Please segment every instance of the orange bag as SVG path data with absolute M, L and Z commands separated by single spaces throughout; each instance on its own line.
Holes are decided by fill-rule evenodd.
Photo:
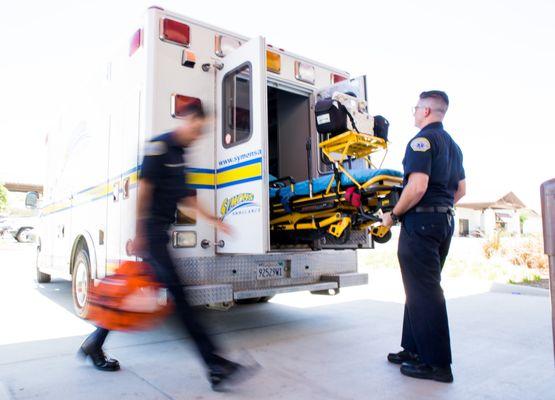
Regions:
M 162 287 L 155 279 L 150 266 L 146 262 L 128 261 L 123 261 L 114 274 L 101 279 L 98 285 L 90 285 L 89 296 L 89 309 L 86 317 L 98 326 L 111 330 L 145 330 L 153 327 L 162 321 L 171 311 L 171 305 L 161 291 Z

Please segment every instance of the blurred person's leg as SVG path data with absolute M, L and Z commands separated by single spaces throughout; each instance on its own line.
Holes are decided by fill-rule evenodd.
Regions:
M 190 305 L 184 293 L 182 283 L 167 249 L 168 237 L 164 230 L 163 236 L 159 232 L 152 232 L 148 240 L 149 255 L 146 260 L 153 268 L 160 283 L 166 286 L 173 298 L 175 305 L 175 311 L 183 325 L 193 339 L 197 349 L 208 369 L 208 377 L 213 389 L 217 391 L 223 391 L 247 379 L 255 373 L 258 366 L 246 367 L 226 359 L 218 355 L 219 349 L 209 336 L 199 317 L 197 310 Z
M 147 261 L 153 268 L 160 283 L 164 285 L 168 290 L 173 298 L 175 305 L 175 311 L 184 327 L 189 333 L 193 339 L 199 353 L 204 361 L 209 367 L 218 362 L 218 357 L 214 355 L 217 351 L 216 346 L 206 332 L 205 328 L 200 322 L 197 310 L 190 306 L 183 291 L 182 283 L 167 249 L 167 242 L 158 238 L 153 238 L 149 240 L 149 257 Z

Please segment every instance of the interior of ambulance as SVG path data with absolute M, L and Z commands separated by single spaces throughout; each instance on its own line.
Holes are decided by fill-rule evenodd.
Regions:
M 378 138 L 373 127 L 373 118 L 366 111 L 365 81 L 355 81 L 356 87 L 339 88 L 335 86 L 315 94 L 269 81 L 267 89 L 269 193 L 270 205 L 270 248 L 276 250 L 287 248 L 353 248 L 366 247 L 369 236 L 376 242 L 386 242 L 391 235 L 388 229 L 380 226 L 379 213 L 391 210 L 397 200 L 401 190 L 402 174 L 397 171 L 379 168 L 372 163 L 371 155 L 387 149 L 387 136 Z M 245 64 L 234 72 L 230 80 L 224 80 L 224 100 L 227 106 L 224 115 L 223 147 L 231 146 L 249 139 L 251 110 L 249 65 Z M 333 108 L 322 120 L 340 125 L 331 132 L 319 128 L 316 112 L 320 100 L 329 102 Z M 339 90 L 342 94 L 341 101 L 330 100 Z M 361 126 L 366 122 L 365 131 L 358 131 L 357 123 Z M 356 104 L 349 112 L 349 102 Z

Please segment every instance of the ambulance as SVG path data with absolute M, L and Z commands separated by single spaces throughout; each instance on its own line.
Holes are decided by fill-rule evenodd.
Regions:
M 262 37 L 248 38 L 154 6 L 146 11 L 143 22 L 130 37 L 128 45 L 108 63 L 103 77 L 73 100 L 48 136 L 46 174 L 37 247 L 36 269 L 38 282 L 48 283 L 53 275 L 71 280 L 73 300 L 77 315 L 86 316 L 88 287 L 97 280 L 115 271 L 122 260 L 136 260 L 129 247 L 134 236 L 138 181 L 144 145 L 150 139 L 179 125 L 184 107 L 191 102 L 201 102 L 210 116 L 205 135 L 186 151 L 188 173 L 183 182 L 197 189 L 197 198 L 233 228 L 233 234 L 226 235 L 189 210 L 179 210 L 170 229 L 170 246 L 192 304 L 227 308 L 236 303 L 264 302 L 277 294 L 307 290 L 316 294 L 336 294 L 343 287 L 367 284 L 368 275 L 357 271 L 357 249 L 373 247 L 373 242 L 367 231 L 353 233 L 345 240 L 322 236 L 309 245 L 274 241 L 270 232 L 269 184 L 272 177 L 288 177 L 300 181 L 330 173 L 330 167 L 322 161 L 315 124 L 314 107 L 317 97 L 340 85 L 357 97 L 366 100 L 365 77 L 351 79 L 348 73 L 270 45 Z

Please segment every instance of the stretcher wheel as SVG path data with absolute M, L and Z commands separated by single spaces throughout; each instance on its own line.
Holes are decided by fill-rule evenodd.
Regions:
M 381 244 L 388 242 L 392 237 L 392 235 L 391 231 L 389 231 L 382 237 L 381 237 L 373 235 L 372 236 L 374 242 Z

